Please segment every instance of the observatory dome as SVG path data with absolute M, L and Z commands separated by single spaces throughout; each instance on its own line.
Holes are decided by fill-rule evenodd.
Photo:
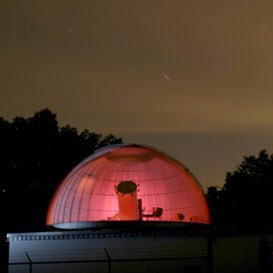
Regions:
M 148 146 L 132 144 L 119 144 L 100 149 L 77 165 L 68 175 L 56 190 L 49 207 L 47 217 L 47 225 L 52 225 L 59 228 L 82 228 L 99 226 L 100 223 L 122 221 L 139 221 L 144 222 L 148 221 L 177 222 L 187 222 L 209 224 L 210 218 L 207 204 L 202 190 L 197 181 L 187 168 L 177 161 L 156 149 Z

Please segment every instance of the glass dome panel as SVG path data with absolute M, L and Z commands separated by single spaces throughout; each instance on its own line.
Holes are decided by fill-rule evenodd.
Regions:
M 90 222 L 131 220 L 140 221 L 188 222 L 210 224 L 210 218 L 207 204 L 202 190 L 197 181 L 187 168 L 175 160 L 152 147 L 137 145 L 126 145 L 120 144 L 101 149 L 83 161 L 70 172 L 55 192 L 48 210 L 47 225 L 60 226 L 65 223 L 92 223 Z M 131 189 L 122 193 L 118 190 L 125 187 Z

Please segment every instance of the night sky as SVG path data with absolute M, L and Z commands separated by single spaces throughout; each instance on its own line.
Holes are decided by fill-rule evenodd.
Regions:
M 123 138 L 125 142 L 133 142 L 152 145 L 166 152 L 185 164 L 197 177 L 204 188 L 210 185 L 223 185 L 226 171 L 232 171 L 242 160 L 244 155 L 255 154 L 264 148 L 273 153 L 273 2 L 258 0 L 173 1 L 169 0 L 112 0 L 63 0 L 0 0 L 0 115 L 9 120 L 17 116 L 31 117 L 35 112 L 47 107 L 57 114 L 60 125 L 70 124 L 81 130 L 85 128 L 98 133 L 112 133 Z

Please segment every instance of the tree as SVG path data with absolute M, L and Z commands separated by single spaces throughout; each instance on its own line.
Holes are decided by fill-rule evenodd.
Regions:
M 85 130 L 79 133 L 76 128 L 67 125 L 63 127 L 58 127 L 57 115 L 48 109 L 43 109 L 29 118 L 15 117 L 11 123 L 0 117 L 0 146 L 1 150 L 0 163 L 0 210 L 1 216 L 0 231 L 11 231 L 36 230 L 43 229 L 48 205 L 53 194 L 57 186 L 67 173 L 78 163 L 84 158 L 94 152 L 97 148 L 107 145 L 121 143 L 122 139 L 110 134 L 105 136 Z
M 273 218 L 271 214 L 273 195 L 273 155 L 270 156 L 265 150 L 261 150 L 257 157 L 252 155 L 245 157 L 242 163 L 237 167 L 235 171 L 227 173 L 225 183 L 220 193 L 222 201 L 218 205 L 218 215 L 213 216 L 222 219 L 222 224 L 226 224 L 247 227 L 264 227 L 273 226 Z M 219 214 L 221 210 L 222 215 Z
M 210 212 L 211 219 L 211 223 L 215 226 L 222 225 L 220 224 L 224 221 L 224 217 L 222 209 L 223 207 L 223 192 L 221 188 L 213 186 L 209 186 L 207 190 L 206 197 L 208 204 Z

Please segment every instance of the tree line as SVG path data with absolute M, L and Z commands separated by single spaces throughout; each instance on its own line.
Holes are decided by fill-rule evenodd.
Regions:
M 74 166 L 97 149 L 107 145 L 122 143 L 122 139 L 110 134 L 103 136 L 103 135 L 85 130 L 78 132 L 77 129 L 68 125 L 60 127 L 56 118 L 56 114 L 47 109 L 44 109 L 34 114 L 31 118 L 15 117 L 11 123 L 0 116 L 0 228 L 0 232 L 25 231 L 37 230 L 44 229 L 46 213 L 51 198 L 57 186 L 60 182 Z
M 252 230 L 272 230 L 273 226 L 273 217 L 272 213 L 273 205 L 273 154 L 268 154 L 266 150 L 261 150 L 257 156 L 253 155 L 247 156 L 244 157 L 240 165 L 233 172 L 227 172 L 224 186 L 221 188 L 213 187 L 209 187 L 206 195 L 210 209 L 212 224 L 217 227 L 237 227 Z

